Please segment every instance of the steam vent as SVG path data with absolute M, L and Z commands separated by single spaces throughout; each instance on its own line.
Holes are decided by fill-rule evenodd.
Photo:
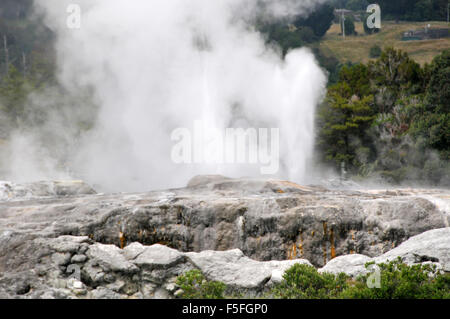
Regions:
M 232 179 L 221 176 L 196 176 L 185 188 L 129 194 L 96 194 L 93 189 L 81 181 L 45 182 L 22 185 L 0 182 L 0 297 L 32 297 L 125 298 L 172 297 L 171 284 L 176 276 L 190 269 L 199 268 L 210 278 L 223 281 L 238 289 L 259 293 L 268 285 L 281 278 L 279 274 L 296 262 L 332 270 L 339 266 L 341 271 L 353 272 L 368 260 L 400 255 L 413 262 L 436 262 L 450 272 L 450 230 L 449 191 L 429 189 L 369 190 L 332 190 L 317 186 L 301 186 L 287 181 L 252 179 Z M 79 281 L 70 276 L 75 270 L 79 272 Z

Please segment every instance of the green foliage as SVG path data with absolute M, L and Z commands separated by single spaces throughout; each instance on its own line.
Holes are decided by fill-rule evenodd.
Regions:
M 354 280 L 343 273 L 336 275 L 328 273 L 320 273 L 313 267 L 305 265 L 296 264 L 286 271 L 283 277 L 283 281 L 272 289 L 271 296 L 275 298 L 292 299 L 394 299 L 402 298 L 413 299 L 450 299 L 450 274 L 441 274 L 433 264 L 405 265 L 400 258 L 394 261 L 377 265 L 380 272 L 380 288 L 371 288 L 366 284 L 373 271 Z M 367 267 L 374 263 L 367 263 Z
M 343 291 L 340 295 L 341 298 L 360 299 L 450 299 L 450 274 L 441 274 L 437 269 L 435 265 L 426 264 L 424 265 L 420 264 L 408 266 L 399 259 L 386 263 L 378 264 L 380 272 L 380 288 L 369 288 L 366 283 L 370 274 L 363 275 L 352 285 Z
M 32 89 L 30 84 L 16 68 L 12 65 L 10 65 L 8 74 L 3 78 L 0 84 L 0 109 L 7 113 L 13 121 L 17 121 L 23 115 L 24 107 L 28 94 Z
M 348 276 L 342 273 L 336 276 L 329 273 L 320 274 L 314 267 L 308 265 L 296 264 L 285 272 L 282 282 L 271 290 L 273 298 L 292 299 L 324 299 L 337 298 L 347 286 Z
M 413 21 L 437 21 L 435 20 L 445 21 L 447 17 L 447 8 L 448 0 L 398 0 L 394 1 L 390 0 L 379 0 L 378 2 L 383 11 L 383 15 L 385 20 L 391 19 Z
M 430 76 L 430 80 L 427 88 L 426 95 L 426 102 L 428 107 L 428 111 L 431 111 L 441 113 L 450 113 L 450 50 L 445 50 L 442 54 L 436 57 L 433 61 L 431 65 Z
M 447 8 L 448 0 L 380 0 L 372 2 L 364 0 L 332 0 L 331 3 L 335 8 L 343 8 L 356 11 L 365 11 L 369 3 L 378 3 L 382 10 L 382 18 L 386 20 L 391 20 L 424 21 L 446 21 L 447 17 Z
M 53 47 L 54 35 L 37 16 L 33 19 L 27 18 L 31 12 L 32 0 L 4 0 L 0 6 L 0 16 L 5 15 L 0 21 L 0 39 L 1 43 L 0 56 L 0 110 L 2 114 L 2 121 L 0 125 L 7 126 L 8 130 L 3 130 L 1 138 L 7 136 L 9 131 L 21 125 L 29 125 L 28 119 L 37 117 L 48 110 L 30 107 L 29 95 L 55 85 L 55 59 Z M 7 55 L 5 54 L 4 37 L 6 41 Z
M 318 46 L 312 46 L 311 48 L 315 56 L 318 61 L 320 66 L 325 69 L 328 73 L 328 85 L 332 85 L 337 84 L 340 71 L 342 65 L 336 57 L 332 54 L 326 53 Z
M 273 43 L 277 45 L 281 48 L 283 56 L 291 49 L 298 48 L 302 46 L 307 42 L 315 40 L 312 30 L 304 28 L 300 29 L 292 29 L 290 26 L 279 23 L 275 23 L 273 24 L 266 24 L 260 28 L 260 31 L 266 34 L 269 43 Z
M 325 4 L 318 7 L 307 17 L 299 16 L 290 24 L 285 21 L 277 22 L 269 22 L 260 23 L 257 27 L 262 33 L 266 35 L 269 43 L 276 43 L 281 49 L 284 56 L 290 49 L 298 48 L 307 44 L 315 43 L 323 37 L 331 26 L 334 16 L 334 8 L 327 4 Z
M 423 91 L 423 74 L 420 65 L 410 58 L 407 53 L 400 50 L 396 50 L 391 47 L 387 47 L 381 54 L 380 58 L 374 62 L 370 62 L 368 66 L 375 85 L 379 92 L 383 91 L 388 93 L 392 96 L 389 100 L 383 99 L 384 104 L 380 109 L 381 112 L 389 111 L 394 105 L 401 93 L 415 94 Z
M 26 15 L 30 13 L 32 6 L 32 0 L 2 0 L 0 7 L 0 17 L 4 19 L 17 19 L 25 17 Z
M 339 76 L 339 83 L 330 87 L 325 102 L 319 106 L 318 115 L 318 119 L 320 130 L 318 138 L 318 147 L 324 155 L 327 162 L 332 162 L 336 167 L 340 167 L 341 163 L 345 162 L 349 168 L 360 166 L 362 164 L 359 160 L 356 154 L 358 148 L 365 145 L 369 147 L 365 131 L 369 128 L 375 118 L 374 113 L 374 108 L 373 97 L 370 93 L 369 79 L 367 75 L 368 69 L 362 64 L 351 66 L 344 66 L 341 70 Z
M 450 274 L 442 273 L 435 265 L 427 264 L 405 265 L 399 257 L 398 259 L 387 263 L 376 264 L 379 271 L 380 287 L 369 288 L 368 283 L 373 275 L 373 270 L 354 279 L 343 273 L 338 274 L 320 273 L 312 266 L 301 264 L 296 264 L 284 272 L 283 280 L 263 296 L 267 298 L 292 299 L 396 299 L 400 298 L 413 299 L 450 299 Z M 224 293 L 227 287 L 224 283 L 207 281 L 199 270 L 191 270 L 177 278 L 177 284 L 184 292 L 180 297 L 186 299 L 220 299 L 225 298 Z M 366 264 L 366 268 L 372 267 L 372 262 Z
M 353 17 L 350 16 L 346 16 L 343 24 L 341 20 L 341 33 L 343 33 L 343 26 L 345 26 L 345 34 L 346 36 L 355 35 L 357 34 Z
M 334 8 L 328 4 L 323 4 L 310 14 L 307 18 L 299 17 L 294 21 L 294 25 L 298 28 L 304 27 L 308 27 L 312 29 L 314 33 L 318 38 L 322 38 L 324 36 L 331 26 L 334 18 Z
M 369 57 L 372 58 L 376 58 L 380 57 L 382 53 L 382 49 L 377 45 L 375 45 L 371 47 L 369 53 Z
M 380 177 L 390 183 L 398 184 L 406 181 L 413 182 L 421 181 L 433 185 L 448 185 L 450 174 L 450 94 L 450 51 L 445 51 L 430 64 L 422 68 L 405 53 L 389 47 L 383 51 L 378 59 L 365 65 L 342 66 L 337 83 L 329 87 L 326 99 L 318 108 L 317 117 L 318 130 L 317 149 L 324 161 L 332 164 L 336 169 L 340 168 L 341 162 L 345 162 L 349 173 L 369 177 Z
M 363 10 L 365 11 L 367 7 L 369 4 L 369 2 L 365 0 L 347 0 L 346 3 L 345 7 L 350 10 L 358 11 Z
M 441 152 L 442 159 L 450 160 L 450 67 L 450 50 L 446 50 L 434 59 L 430 67 L 429 73 L 430 79 L 425 94 L 424 103 L 415 109 L 415 120 L 413 124 L 411 132 L 416 139 L 420 138 L 425 142 L 425 146 L 435 149 Z
M 182 298 L 187 299 L 225 299 L 224 294 L 226 287 L 224 283 L 212 281 L 207 281 L 203 274 L 199 270 L 195 269 L 187 272 L 185 274 L 178 277 L 176 283 L 183 291 Z

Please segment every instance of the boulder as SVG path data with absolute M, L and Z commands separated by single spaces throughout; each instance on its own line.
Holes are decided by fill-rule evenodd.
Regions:
M 111 245 L 105 245 L 97 243 L 90 246 L 87 252 L 87 256 L 93 261 L 93 263 L 101 267 L 105 271 L 119 272 L 126 273 L 130 273 L 137 272 L 138 268 L 124 257 L 121 250 L 117 246 Z
M 413 237 L 402 243 L 402 244 L 388 252 L 373 259 L 377 263 L 386 262 L 397 259 L 399 257 L 407 264 L 423 263 L 428 262 L 439 263 L 445 271 L 450 272 L 450 227 L 438 229 L 428 231 Z
M 437 265 L 439 269 L 450 272 L 450 227 L 446 228 L 431 230 L 412 237 L 397 247 L 380 256 L 373 258 L 359 254 L 355 254 L 340 256 L 330 261 L 323 267 L 319 269 L 319 272 L 327 272 L 337 274 L 343 272 L 355 278 L 360 275 L 370 272 L 371 271 L 365 268 L 365 264 L 369 262 L 382 263 L 387 263 L 401 258 L 403 262 L 410 265 L 432 263 Z
M 321 273 L 328 272 L 326 273 L 338 274 L 343 272 L 355 278 L 361 275 L 364 275 L 370 271 L 365 267 L 366 263 L 371 262 L 373 258 L 359 254 L 353 254 L 351 255 L 346 255 L 337 257 L 328 262 L 326 265 L 318 270 Z
M 195 267 L 201 270 L 204 275 L 210 280 L 223 282 L 229 286 L 235 287 L 239 289 L 253 290 L 262 290 L 265 285 L 272 279 L 272 275 L 274 275 L 274 281 L 278 282 L 281 273 L 281 277 L 285 270 L 297 263 L 311 265 L 308 260 L 275 261 L 259 262 L 244 256 L 243 252 L 237 249 L 226 251 L 204 251 L 200 253 L 186 253 L 186 255 Z
M 31 249 L 35 251 L 36 258 L 21 257 L 22 270 L 16 267 L 4 268 L 0 277 L 0 293 L 8 298 L 85 298 L 106 299 L 129 298 L 173 298 L 175 293 L 179 290 L 175 283 L 176 277 L 191 269 L 198 269 L 210 280 L 221 281 L 227 284 L 231 289 L 250 294 L 256 295 L 272 284 L 281 281 L 284 271 L 296 263 L 312 265 L 307 260 L 273 261 L 262 262 L 248 258 L 238 249 L 227 251 L 211 251 L 183 253 L 160 244 L 146 246 L 139 243 L 132 243 L 123 249 L 111 245 L 96 243 L 84 237 L 63 236 L 56 238 L 50 238 L 44 241 L 40 238 L 27 241 L 23 246 L 17 247 L 16 253 L 20 256 Z M 85 258 L 77 258 L 76 263 L 71 263 L 77 255 Z

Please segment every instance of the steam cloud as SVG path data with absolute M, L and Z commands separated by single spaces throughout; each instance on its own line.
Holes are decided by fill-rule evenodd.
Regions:
M 36 10 L 45 14 L 46 24 L 57 34 L 58 78 L 70 97 L 76 96 L 81 87 L 92 87 L 95 98 L 100 107 L 95 127 L 76 141 L 71 141 L 69 128 L 57 123 L 60 117 L 53 117 L 51 127 L 55 135 L 64 135 L 71 146 L 66 151 L 70 153 L 70 166 L 76 177 L 80 177 L 106 191 L 141 191 L 149 189 L 184 186 L 189 178 L 197 174 L 222 174 L 234 177 L 259 175 L 259 165 L 178 165 L 172 162 L 170 156 L 174 143 L 170 138 L 172 130 L 181 127 L 191 128 L 197 119 L 217 128 L 241 127 L 280 128 L 280 177 L 299 182 L 306 180 L 307 163 L 313 151 L 314 111 L 325 90 L 326 77 L 310 51 L 304 48 L 290 51 L 284 60 L 277 48 L 267 46 L 262 35 L 253 29 L 248 22 L 261 14 L 267 19 L 287 18 L 299 14 L 307 14 L 318 4 L 325 1 L 257 0 L 135 0 L 131 2 L 122 0 L 76 0 L 82 9 L 81 29 L 67 28 L 67 6 L 74 1 L 40 0 L 35 2 Z M 34 154 L 23 158 L 21 162 L 11 160 L 21 167 L 32 168 L 27 170 L 15 169 L 34 178 L 56 178 L 65 177 L 49 167 L 45 154 L 35 155 L 37 150 L 27 149 Z M 35 142 L 24 143 L 26 136 L 20 134 L 15 154 L 20 157 L 22 148 Z M 43 96 L 42 103 L 51 103 L 52 96 Z M 78 111 L 84 107 L 80 98 Z M 22 162 L 29 160 L 33 165 Z

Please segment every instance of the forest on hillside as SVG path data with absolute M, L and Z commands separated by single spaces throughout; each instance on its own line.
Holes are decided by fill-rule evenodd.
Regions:
M 333 9 L 338 8 L 364 11 L 368 4 L 367 0 L 333 0 L 317 7 L 309 16 L 299 16 L 289 21 L 267 22 L 263 20 L 257 21 L 255 26 L 266 38 L 267 43 L 279 46 L 282 54 L 302 46 L 310 47 L 329 77 L 327 96 L 317 110 L 316 154 L 317 160 L 340 171 L 343 166 L 349 175 L 359 179 L 373 178 L 394 184 L 422 182 L 426 184 L 450 186 L 450 50 L 444 51 L 429 64 L 421 66 L 405 53 L 392 48 L 379 48 L 374 60 L 367 64 L 341 63 L 336 57 L 327 55 L 319 49 L 318 44 L 336 19 Z M 66 101 L 65 93 L 56 80 L 56 57 L 53 47 L 55 36 L 44 24 L 40 17 L 32 14 L 32 0 L 3 0 L 0 5 L 0 143 L 8 138 L 10 132 L 21 127 L 35 126 L 47 120 L 48 112 L 29 103 L 29 96 L 52 88 L 52 94 L 61 96 L 61 101 Z M 378 0 L 383 10 L 383 19 L 414 21 L 446 21 L 448 0 L 404 0 L 390 1 Z M 89 100 L 89 88 L 85 96 L 70 98 L 83 100 L 87 113 L 79 118 L 64 120 L 77 122 L 75 126 L 80 133 L 91 127 L 95 112 L 95 103 Z M 74 104 L 62 102 L 48 107 L 61 110 Z

